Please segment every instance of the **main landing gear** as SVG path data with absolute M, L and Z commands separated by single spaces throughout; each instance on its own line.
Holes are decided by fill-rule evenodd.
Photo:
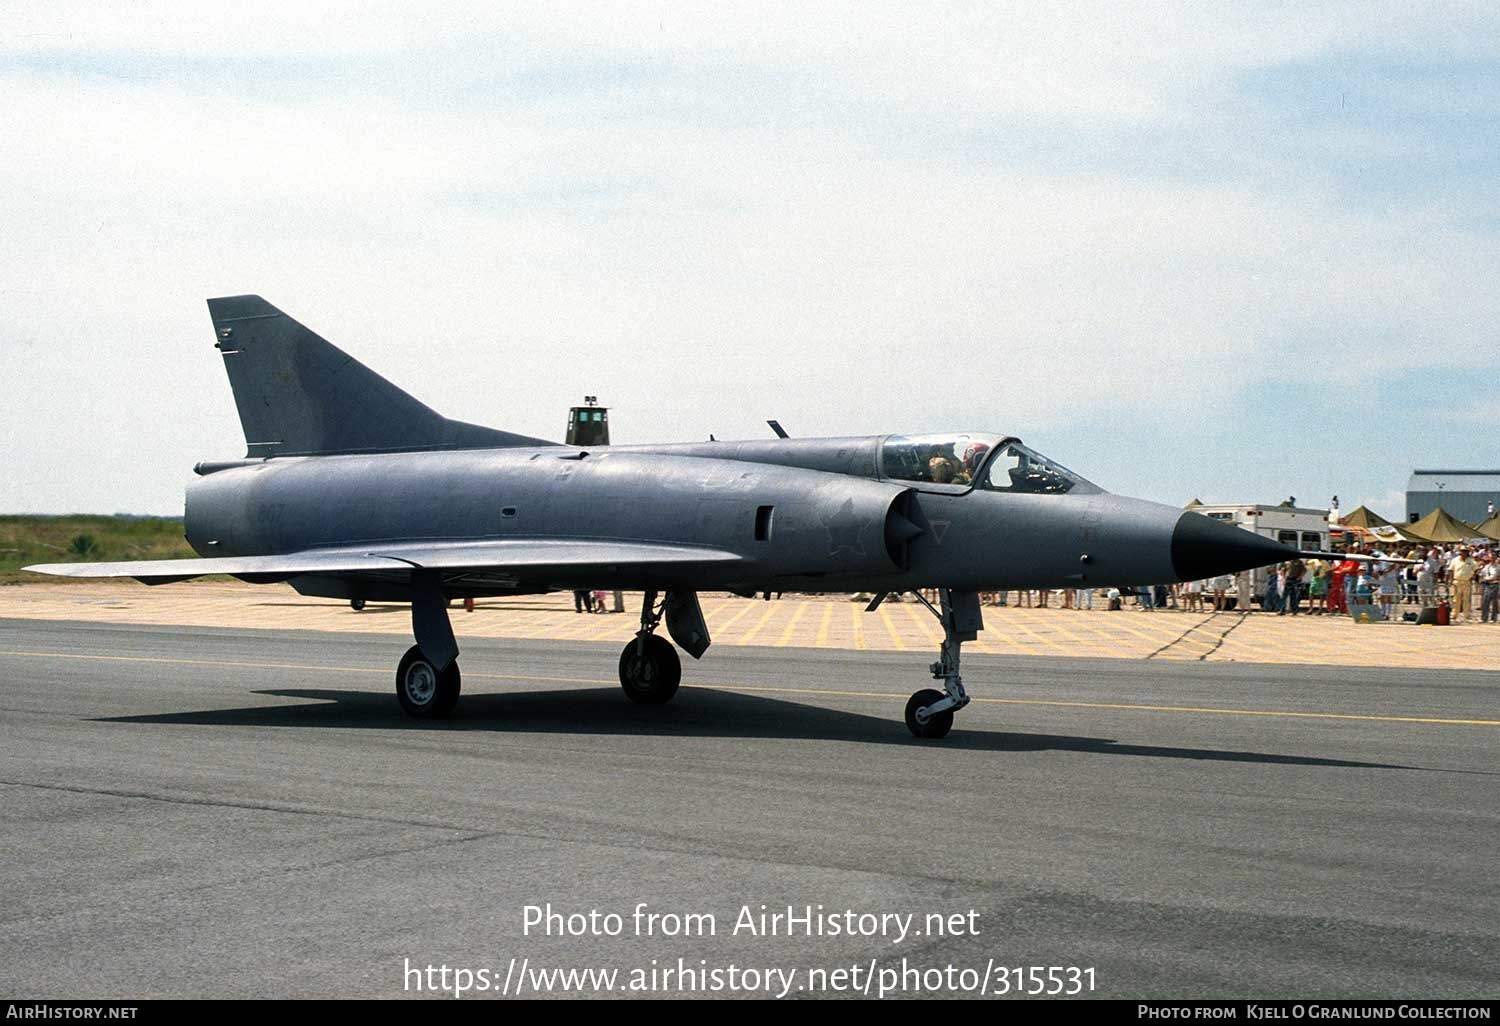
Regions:
M 441 578 L 433 571 L 418 571 L 412 578 L 412 625 L 416 643 L 402 657 L 396 673 L 396 695 L 402 710 L 415 719 L 440 719 L 452 715 L 460 698 L 461 680 L 457 659 L 459 652 L 448 615 L 448 604 L 441 587 Z M 619 673 L 622 689 L 631 702 L 658 706 L 671 700 L 678 690 L 682 674 L 681 661 L 672 641 L 655 633 L 664 621 L 673 639 L 697 659 L 711 643 L 695 592 L 668 592 L 659 604 L 657 591 L 647 591 L 643 598 L 640 629 L 620 654 Z
M 905 721 L 912 734 L 918 738 L 935 739 L 945 737 L 951 729 L 955 712 L 969 703 L 970 699 L 963 685 L 960 672 L 961 643 L 976 640 L 978 631 L 983 629 L 982 616 L 977 593 L 957 591 L 939 588 L 940 610 L 936 608 L 919 592 L 914 593 L 916 599 L 938 619 L 944 631 L 939 660 L 929 666 L 933 677 L 943 682 L 943 691 L 930 688 L 916 691 L 906 703 Z M 882 593 L 867 608 L 873 611 L 886 596 Z
M 670 701 L 678 690 L 681 678 L 681 662 L 676 650 L 670 641 L 655 634 L 666 607 L 666 603 L 656 604 L 657 592 L 649 591 L 644 594 L 641 618 L 641 629 L 622 651 L 619 663 L 619 677 L 624 694 L 634 703 L 656 705 Z
M 412 614 L 413 632 L 416 642 L 401 659 L 396 674 L 396 693 L 399 704 L 407 715 L 420 719 L 439 719 L 451 716 L 460 697 L 461 677 L 457 661 L 458 649 L 448 616 L 447 602 L 438 577 L 429 571 L 412 575 Z

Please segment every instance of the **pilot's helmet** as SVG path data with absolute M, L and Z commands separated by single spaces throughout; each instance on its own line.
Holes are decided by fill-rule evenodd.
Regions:
M 990 446 L 983 442 L 973 442 L 966 447 L 963 453 L 963 462 L 971 471 L 981 462 L 989 450 Z

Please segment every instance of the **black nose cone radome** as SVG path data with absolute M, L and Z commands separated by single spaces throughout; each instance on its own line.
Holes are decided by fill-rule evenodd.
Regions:
M 1181 515 L 1173 532 L 1171 543 L 1171 559 L 1177 578 L 1186 582 L 1259 567 L 1294 558 L 1297 550 L 1242 529 L 1219 522 L 1197 513 L 1186 512 Z

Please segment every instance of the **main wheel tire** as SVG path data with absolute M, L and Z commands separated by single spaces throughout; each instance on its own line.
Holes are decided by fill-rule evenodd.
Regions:
M 953 722 L 953 710 L 947 710 L 928 717 L 926 723 L 919 723 L 915 715 L 919 708 L 931 705 L 946 697 L 945 693 L 932 689 L 924 689 L 913 694 L 908 700 L 905 711 L 905 721 L 910 731 L 915 737 L 927 739 L 938 739 L 946 736 L 951 729 Z
M 355 598 L 350 601 L 351 608 L 355 611 L 361 611 L 365 608 L 366 600 L 362 598 Z
M 399 703 L 406 714 L 416 719 L 441 719 L 451 715 L 459 699 L 461 687 L 461 677 L 457 662 L 452 662 L 440 673 L 422 653 L 420 647 L 414 645 L 405 654 L 399 664 L 396 676 L 396 692 Z
M 663 704 L 671 700 L 678 690 L 681 678 L 681 661 L 674 646 L 665 639 L 652 634 L 645 637 L 644 652 L 638 638 L 630 640 L 622 651 L 619 664 L 619 679 L 626 696 L 633 702 L 641 704 Z

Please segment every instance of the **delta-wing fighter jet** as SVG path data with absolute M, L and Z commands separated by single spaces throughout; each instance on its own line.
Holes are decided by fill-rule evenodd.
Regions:
M 247 443 L 245 459 L 199 464 L 186 494 L 185 530 L 198 559 L 34 566 L 30 570 L 71 577 L 132 577 L 152 585 L 223 573 L 254 583 L 286 582 L 303 595 L 411 603 L 414 644 L 398 662 L 396 698 L 413 718 L 448 717 L 460 697 L 459 651 L 447 612 L 450 599 L 594 588 L 643 592 L 639 631 L 619 656 L 619 680 L 630 701 L 655 705 L 671 700 L 682 678 L 677 646 L 699 659 L 711 642 L 697 596 L 704 591 L 874 593 L 873 610 L 886 595 L 910 592 L 939 620 L 944 640 L 930 673 L 942 686 L 917 691 L 907 703 L 906 724 L 918 737 L 942 738 L 968 699 L 960 673 L 960 647 L 983 629 L 979 593 L 987 590 L 1144 584 L 1197 579 L 1289 559 L 1296 551 L 1192 512 L 1109 493 L 1013 437 L 996 433 L 770 439 L 594 448 L 570 446 L 446 419 L 255 295 L 207 301 Z M 936 606 L 921 596 L 921 589 L 937 590 Z

